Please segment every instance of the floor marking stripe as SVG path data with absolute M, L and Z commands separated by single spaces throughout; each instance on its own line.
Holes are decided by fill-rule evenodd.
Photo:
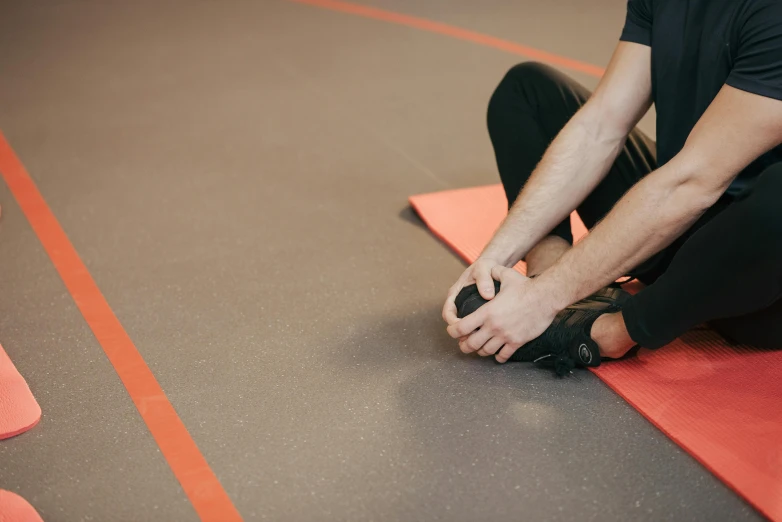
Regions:
M 114 313 L 32 179 L 4 136 L 0 131 L 0 173 L 50 258 L 72 297 L 118 375 L 161 451 L 201 520 L 212 522 L 232 522 L 243 520 L 203 456 L 148 366 Z
M 294 2 L 315 6 L 322 8 L 418 29 L 439 34 L 489 47 L 575 71 L 599 78 L 604 74 L 605 70 L 597 66 L 538 49 L 474 31 L 427 19 L 358 4 L 336 0 L 288 0 Z

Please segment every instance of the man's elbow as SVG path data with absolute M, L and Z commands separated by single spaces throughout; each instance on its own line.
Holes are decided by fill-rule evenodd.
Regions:
M 616 103 L 616 101 L 608 98 L 604 93 L 596 92 L 576 115 L 582 119 L 583 125 L 588 128 L 595 140 L 604 143 L 623 143 L 648 107 L 636 115 L 631 107 Z
M 610 116 L 601 113 L 593 107 L 586 105 L 573 117 L 572 123 L 581 129 L 581 130 L 593 146 L 603 148 L 614 150 L 619 150 L 623 147 L 629 133 L 624 131 Z
M 707 158 L 685 153 L 679 153 L 668 165 L 672 172 L 670 179 L 672 194 L 677 204 L 682 204 L 696 211 L 704 211 L 714 205 L 725 192 L 737 174 L 725 171 L 724 167 L 711 163 Z

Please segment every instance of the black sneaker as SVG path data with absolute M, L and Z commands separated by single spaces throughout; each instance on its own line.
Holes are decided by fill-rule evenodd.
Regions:
M 551 326 L 537 338 L 522 346 L 511 356 L 510 361 L 533 362 L 545 367 L 553 368 L 558 376 L 562 377 L 570 372 L 575 367 L 599 367 L 601 360 L 597 344 L 591 338 L 591 328 L 596 319 L 603 314 L 618 312 L 630 295 L 617 285 L 611 285 L 580 301 L 562 310 L 555 318 Z M 478 292 L 476 285 L 471 285 L 461 290 L 455 301 L 458 318 L 465 317 L 487 302 Z M 495 290 L 499 293 L 500 283 L 495 280 Z
M 457 317 L 460 319 L 469 315 L 475 311 L 488 301 L 481 296 L 477 288 L 477 285 L 473 284 L 463 288 L 459 293 L 455 299 L 455 303 L 457 310 Z M 495 297 L 500 290 L 500 282 L 495 280 L 494 283 Z

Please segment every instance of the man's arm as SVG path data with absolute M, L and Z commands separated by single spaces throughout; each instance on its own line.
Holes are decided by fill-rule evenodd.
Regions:
M 565 126 L 552 143 L 523 189 L 504 222 L 482 254 L 508 267 L 512 266 L 525 256 L 531 249 L 573 211 L 594 189 L 606 175 L 622 148 L 629 133 L 651 105 L 650 48 L 636 43 L 620 42 L 599 85 L 588 101 Z
M 737 174 L 757 157 L 782 142 L 782 101 L 742 91 L 725 85 L 693 130 L 681 152 L 666 165 L 646 177 L 627 193 L 596 228 L 537 279 L 525 279 L 509 268 L 495 267 L 492 275 L 501 280 L 502 288 L 498 296 L 470 315 L 450 325 L 447 330 L 452 337 L 462 339 L 460 345 L 465 352 L 477 351 L 482 355 L 495 355 L 498 362 L 505 362 L 522 345 L 538 336 L 550 325 L 557 311 L 603 287 L 670 243 L 692 224 L 703 212 L 717 200 Z
M 695 222 L 704 211 L 716 202 L 739 172 L 755 159 L 782 142 L 782 101 L 742 91 L 725 85 L 694 128 L 681 152 L 666 165 L 649 175 L 626 194 L 604 220 L 587 236 L 540 277 L 541 286 L 548 288 L 560 308 L 569 305 L 611 282 L 668 245 Z
M 598 87 L 588 101 L 555 138 L 503 223 L 477 261 L 467 269 L 450 289 L 443 310 L 443 318 L 451 325 L 457 320 L 454 299 L 462 288 L 476 282 L 481 293 L 487 300 L 495 296 L 491 270 L 496 265 L 513 266 L 578 206 L 605 176 L 622 148 L 628 134 L 651 105 L 650 48 L 639 44 L 620 42 Z

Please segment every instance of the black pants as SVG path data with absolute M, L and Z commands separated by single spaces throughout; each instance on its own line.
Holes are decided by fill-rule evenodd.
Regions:
M 673 244 L 638 267 L 632 273 L 648 286 L 630 300 L 623 312 L 626 325 L 633 340 L 644 347 L 655 348 L 665 345 L 696 325 L 708 322 L 729 340 L 765 348 L 782 348 L 782 163 L 773 165 L 763 172 L 752 187 L 735 197 L 725 195 Z M 587 100 L 589 92 L 570 78 L 549 67 L 533 62 L 512 67 L 498 86 L 489 103 L 487 121 L 498 167 L 509 205 L 513 203 L 550 143 L 567 122 Z M 606 177 L 576 210 L 587 227 L 592 228 L 636 182 L 656 169 L 655 143 L 635 128 Z M 569 220 L 564 220 L 550 233 L 573 243 Z

